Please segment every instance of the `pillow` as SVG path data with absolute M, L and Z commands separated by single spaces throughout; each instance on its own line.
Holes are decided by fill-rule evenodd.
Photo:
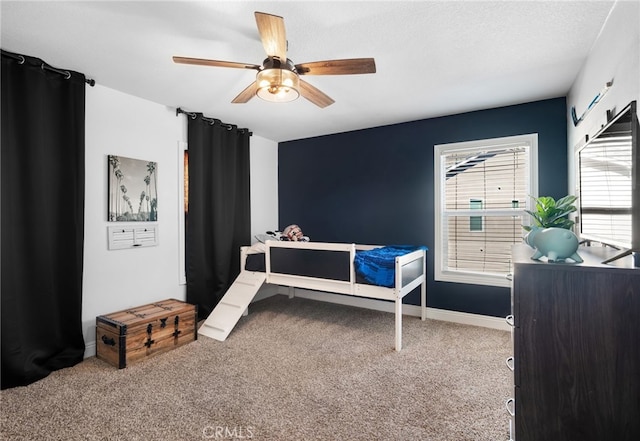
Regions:
M 257 254 L 264 253 L 266 252 L 266 248 L 265 244 L 261 242 L 257 242 L 250 246 L 248 250 L 247 249 L 247 254 Z
M 263 243 L 267 241 L 265 240 L 279 240 L 279 239 L 275 237 L 274 233 L 268 232 L 265 234 L 259 234 L 255 235 L 255 239 L 259 242 Z

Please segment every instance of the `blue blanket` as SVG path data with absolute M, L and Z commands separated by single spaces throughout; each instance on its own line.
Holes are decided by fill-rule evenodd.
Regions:
M 418 250 L 427 250 L 426 246 L 395 245 L 356 252 L 354 263 L 356 272 L 361 276 L 369 283 L 380 286 L 391 287 L 395 287 L 395 257 L 403 255 Z

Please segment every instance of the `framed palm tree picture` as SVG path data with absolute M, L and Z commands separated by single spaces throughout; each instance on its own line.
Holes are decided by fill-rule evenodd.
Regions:
M 108 155 L 108 221 L 115 222 L 148 221 L 158 221 L 157 202 L 157 162 L 148 161 L 113 155 Z

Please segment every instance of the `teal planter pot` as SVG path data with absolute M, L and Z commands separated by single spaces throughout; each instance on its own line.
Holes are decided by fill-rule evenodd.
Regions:
M 534 226 L 525 237 L 524 240 L 529 246 L 536 250 L 534 254 L 531 258 L 538 261 L 542 257 L 546 257 L 549 262 L 563 262 L 567 259 L 570 259 L 577 263 L 581 263 L 584 261 L 577 253 L 579 242 L 575 234 L 570 230 L 557 227 L 542 228 Z

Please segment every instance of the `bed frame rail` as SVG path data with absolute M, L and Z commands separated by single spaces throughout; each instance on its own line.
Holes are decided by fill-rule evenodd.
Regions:
M 296 275 L 275 272 L 272 268 L 271 255 L 272 248 L 280 248 L 310 250 L 328 251 L 342 253 L 349 253 L 349 262 L 353 262 L 355 257 L 355 244 L 311 242 L 273 241 L 266 241 L 266 249 L 265 262 L 267 279 L 267 283 L 286 285 L 293 287 L 353 295 L 353 286 L 355 282 L 355 273 L 350 270 L 349 280 L 345 281 L 326 278 L 320 278 L 308 276 Z

